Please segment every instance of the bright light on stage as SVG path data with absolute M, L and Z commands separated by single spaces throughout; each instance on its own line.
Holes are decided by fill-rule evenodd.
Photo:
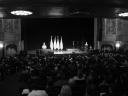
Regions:
M 11 11 L 11 14 L 19 16 L 25 16 L 33 14 L 31 11 L 19 10 L 15 10 L 17 11 Z
M 123 12 L 125 13 L 119 13 L 118 16 L 123 17 L 128 17 L 128 12 Z
M 46 47 L 45 41 L 42 46 L 42 49 L 47 49 L 47 45 Z
M 61 51 L 54 51 L 54 54 L 65 54 L 65 52 Z

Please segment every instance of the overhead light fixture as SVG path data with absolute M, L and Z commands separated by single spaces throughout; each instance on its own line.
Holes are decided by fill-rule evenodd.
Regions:
M 64 9 L 61 7 L 53 7 L 49 10 L 48 15 L 51 16 L 63 16 L 64 14 Z
M 19 16 L 24 16 L 30 15 L 34 14 L 30 11 L 22 10 L 14 10 L 16 11 L 11 11 L 11 14 Z
M 128 17 L 128 12 L 123 12 L 125 13 L 119 13 L 118 16 L 123 17 Z

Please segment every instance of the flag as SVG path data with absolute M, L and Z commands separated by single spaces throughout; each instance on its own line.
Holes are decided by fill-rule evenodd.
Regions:
M 53 44 L 52 37 L 51 35 L 50 47 L 50 48 L 52 51 L 54 47 Z

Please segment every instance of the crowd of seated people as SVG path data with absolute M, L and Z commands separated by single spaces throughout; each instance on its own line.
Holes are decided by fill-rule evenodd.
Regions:
M 47 94 L 43 96 L 127 96 L 128 94 L 127 89 L 128 91 L 128 58 L 126 53 L 117 52 L 113 51 L 103 51 L 95 50 L 97 51 L 93 51 L 88 54 L 81 54 L 59 55 L 44 55 L 38 56 L 36 55 L 32 56 L 27 54 L 23 54 L 11 57 L 7 57 L 1 58 L 1 62 L 0 69 L 1 77 L 3 80 L 6 76 L 14 74 L 17 72 L 21 72 L 20 81 L 20 82 L 24 82 L 26 85 L 19 90 L 19 94 L 22 93 L 23 88 L 24 89 L 28 89 L 28 92 L 24 94 L 24 93 L 20 95 L 24 95 L 29 96 L 30 92 L 32 92 L 32 90 L 45 90 Z

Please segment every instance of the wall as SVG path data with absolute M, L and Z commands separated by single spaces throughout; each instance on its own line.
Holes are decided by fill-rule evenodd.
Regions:
M 7 46 L 10 44 L 14 44 L 18 47 L 16 48 L 19 48 L 19 43 L 21 40 L 21 23 L 20 19 L 0 19 L 0 41 L 3 41 L 4 45 L 4 51 L 6 54 L 6 49 L 5 51 L 6 47 Z
M 122 42 L 122 44 L 126 44 L 128 41 L 128 20 L 124 19 L 121 19 L 117 18 L 111 19 L 103 18 L 102 21 L 103 26 L 102 27 L 102 43 L 107 42 L 111 43 L 114 47 L 115 42 L 118 41 Z

